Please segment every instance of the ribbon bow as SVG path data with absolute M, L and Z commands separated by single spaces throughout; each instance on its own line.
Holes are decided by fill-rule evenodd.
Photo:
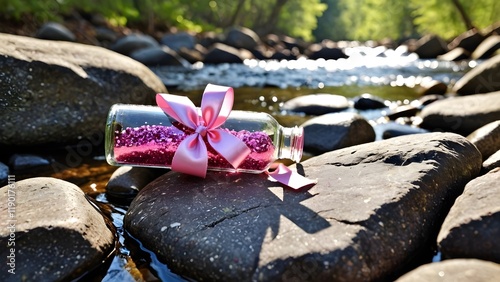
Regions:
M 204 137 L 211 146 L 236 169 L 240 164 L 251 152 L 244 142 L 226 131 L 218 129 L 227 119 L 231 111 L 234 100 L 234 96 L 233 89 L 229 87 L 210 84 L 208 84 L 203 94 L 201 106 L 201 116 L 192 101 L 187 97 L 168 94 L 156 94 L 156 101 L 159 107 L 167 114 L 171 117 L 195 132 L 187 136 L 180 144 L 174 155 L 171 168 L 176 171 L 198 176 L 205 177 L 208 165 L 208 152 L 204 141 Z

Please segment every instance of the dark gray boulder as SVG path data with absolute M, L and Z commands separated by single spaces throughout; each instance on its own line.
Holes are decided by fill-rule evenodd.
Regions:
M 131 34 L 123 37 L 119 39 L 110 46 L 111 50 L 112 50 L 121 54 L 127 55 L 127 56 L 138 50 L 153 47 L 159 47 L 160 45 L 154 38 L 148 35 L 140 34 Z
M 474 259 L 454 259 L 423 265 L 399 278 L 395 282 L 442 282 L 446 281 L 461 282 L 468 282 L 472 281 L 479 282 L 492 282 L 498 280 L 500 277 L 500 265 L 491 262 Z
M 466 138 L 477 147 L 483 156 L 483 160 L 485 160 L 500 149 L 500 120 L 498 120 L 483 126 L 473 132 Z
M 426 241 L 431 240 L 449 207 L 468 181 L 478 174 L 481 166 L 481 156 L 477 149 L 464 138 L 455 134 L 432 133 L 419 135 L 419 138 L 407 136 L 352 147 L 328 153 L 312 158 L 297 166 L 307 177 L 318 180 L 317 184 L 308 190 L 291 191 L 267 180 L 267 176 L 241 173 L 210 172 L 205 179 L 173 172 L 161 176 L 141 190 L 130 206 L 124 220 L 126 230 L 151 250 L 175 272 L 200 281 L 371 281 L 384 278 L 395 273 L 426 245 Z
M 446 43 L 443 39 L 436 35 L 426 35 L 419 39 L 416 43 L 415 49 L 411 51 L 416 53 L 421 59 L 434 58 L 440 55 L 444 54 L 449 51 Z
M 456 97 L 440 100 L 432 103 L 425 107 L 420 113 L 422 120 L 420 127 L 430 130 L 439 131 L 448 131 L 458 133 L 465 136 L 470 134 L 479 128 L 489 123 L 500 119 L 500 91 L 490 93 L 472 95 L 461 97 Z
M 0 188 L 0 199 L 4 208 L 0 216 L 2 227 L 0 231 L 0 254 L 4 259 L 14 253 L 15 276 L 8 272 L 4 267 L 0 274 L 0 281 L 71 281 L 100 265 L 105 258 L 114 250 L 114 232 L 110 230 L 108 224 L 95 205 L 90 203 L 81 189 L 73 184 L 59 179 L 40 177 L 19 181 Z M 8 204 L 14 203 L 15 207 Z
M 493 261 L 500 264 L 500 207 L 499 203 L 500 195 L 500 169 L 497 168 L 482 176 L 472 180 L 466 186 L 463 193 L 456 201 L 446 218 L 442 226 L 437 239 L 439 248 L 442 254 L 443 258 L 475 258 Z
M 452 89 L 452 91 L 460 95 L 468 95 L 480 93 L 485 93 L 492 92 L 500 90 L 500 54 L 499 54 L 483 62 L 474 68 L 469 71 L 462 77 L 456 82 Z
M 69 41 L 73 42 L 76 41 L 76 37 L 74 33 L 72 32 L 62 24 L 54 22 L 48 22 L 44 24 L 43 24 L 37 32 L 36 37 L 40 39 L 54 40 L 59 41 Z
M 338 149 L 356 145 L 375 141 L 375 131 L 368 121 L 358 114 L 349 112 L 350 113 L 334 113 L 322 115 L 311 119 L 301 125 L 304 129 L 304 151 L 314 154 L 320 154 Z
M 473 28 L 461 34 L 455 38 L 448 44 L 448 48 L 451 50 L 455 48 L 462 48 L 466 50 L 470 53 L 472 53 L 480 44 L 484 39 L 484 37 L 481 33 L 480 31 L 475 28 Z
M 499 167 L 500 167 L 500 150 L 499 150 L 483 162 L 483 171 L 487 172 Z
M 242 27 L 231 27 L 227 32 L 225 42 L 226 44 L 235 48 L 241 48 L 249 50 L 255 49 L 258 45 L 260 43 L 260 39 L 258 35 L 252 30 L 248 28 Z
M 347 109 L 349 106 L 349 102 L 345 96 L 333 94 L 320 93 L 316 94 L 305 95 L 293 98 L 285 102 L 281 108 L 282 110 L 294 112 L 299 112 L 304 113 L 308 115 L 320 115 L 329 113 L 338 112 Z
M 0 109 L 0 119 L 2 123 L 0 130 L 0 144 L 11 145 L 30 145 L 55 142 L 68 142 L 103 132 L 109 108 L 116 103 L 147 104 L 153 103 L 155 93 L 167 91 L 160 79 L 145 66 L 132 59 L 103 48 L 75 43 L 48 41 L 13 35 L 0 34 Z
M 157 46 L 158 47 L 150 47 L 138 50 L 130 54 L 130 57 L 140 62 L 145 65 L 150 66 L 186 66 L 190 65 L 185 59 L 180 56 L 173 50 L 165 46 L 161 47 Z
M 160 175 L 169 171 L 166 169 L 158 169 L 141 167 L 121 166 L 113 172 L 106 186 L 106 193 L 111 199 L 126 200 L 132 200 L 142 188 L 143 188 L 150 182 Z
M 245 58 L 239 50 L 233 47 L 220 43 L 216 43 L 208 50 L 203 60 L 203 63 L 208 64 L 236 63 L 241 64 Z
M 362 95 L 355 97 L 352 99 L 353 105 L 354 108 L 359 110 L 378 109 L 387 107 L 388 105 L 385 100 L 377 96 L 367 93 L 362 94 Z
M 182 48 L 190 49 L 194 49 L 196 44 L 196 37 L 187 32 L 178 32 L 180 33 L 168 34 L 165 35 L 161 38 L 160 43 L 177 52 Z
M 9 164 L 12 169 L 16 171 L 17 170 L 24 170 L 41 166 L 45 166 L 50 165 L 50 160 L 40 156 L 32 154 L 13 154 L 9 159 Z

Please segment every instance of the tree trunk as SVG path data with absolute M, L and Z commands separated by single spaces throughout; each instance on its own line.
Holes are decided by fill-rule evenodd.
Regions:
M 267 19 L 267 20 L 263 21 L 263 24 L 259 26 L 258 31 L 259 35 L 265 35 L 270 33 L 275 27 L 278 21 L 279 17 L 279 15 L 283 7 L 288 1 L 289 0 L 276 0 L 276 2 L 272 9 L 272 10 Z
M 467 30 L 473 29 L 474 27 L 470 18 L 467 14 L 464 8 L 460 2 L 458 1 L 460 0 L 452 0 L 452 2 L 460 14 L 461 17 L 463 21 L 466 26 Z
M 246 1 L 247 0 L 239 0 L 237 4 L 237 6 L 229 22 L 228 26 L 233 26 L 235 25 L 238 18 L 243 8 Z

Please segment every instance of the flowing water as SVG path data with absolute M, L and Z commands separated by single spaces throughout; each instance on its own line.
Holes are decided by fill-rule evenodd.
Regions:
M 235 103 L 233 109 L 240 110 L 262 111 L 270 113 L 284 126 L 299 125 L 310 117 L 281 111 L 280 106 L 289 99 L 306 94 L 329 93 L 342 95 L 351 98 L 367 92 L 395 103 L 406 103 L 418 97 L 416 86 L 426 80 L 438 80 L 451 85 L 469 69 L 478 63 L 473 61 L 462 63 L 442 62 L 435 60 L 420 60 L 413 54 L 408 54 L 404 48 L 393 50 L 382 48 L 357 47 L 345 49 L 350 58 L 338 60 L 312 60 L 300 59 L 293 61 L 266 61 L 248 60 L 243 64 L 225 64 L 214 66 L 205 66 L 198 64 L 188 67 L 160 67 L 152 69 L 162 80 L 172 94 L 188 95 L 199 107 L 203 89 L 207 83 L 211 83 L 235 87 Z M 148 281 L 186 281 L 169 271 L 167 266 L 158 261 L 155 255 L 142 247 L 141 243 L 128 236 L 122 226 L 128 203 L 111 202 L 104 191 L 108 178 L 116 168 L 108 165 L 104 160 L 102 148 L 94 148 L 83 155 L 78 148 L 66 146 L 43 152 L 52 160 L 53 166 L 47 170 L 17 174 L 18 179 L 36 176 L 50 176 L 69 181 L 79 186 L 91 198 L 96 201 L 113 223 L 117 230 L 118 245 L 114 255 L 109 258 L 100 268 L 88 274 L 83 280 L 90 281 L 128 281 L 132 278 Z

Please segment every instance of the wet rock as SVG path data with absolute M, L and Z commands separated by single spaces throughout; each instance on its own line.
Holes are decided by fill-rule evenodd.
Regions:
M 500 81 L 500 54 L 485 61 L 469 71 L 462 77 L 456 82 L 452 89 L 455 92 L 461 95 L 467 95 L 479 93 L 486 93 L 500 90 L 500 83 L 497 82 Z
M 373 128 L 361 115 L 354 113 L 331 113 L 312 118 L 301 125 L 304 129 L 304 151 L 315 154 L 320 154 L 338 149 L 365 143 L 372 142 L 375 140 L 375 133 Z
M 420 108 L 416 106 L 412 105 L 401 105 L 394 109 L 386 115 L 388 119 L 393 120 L 404 117 L 411 117 L 416 115 L 420 110 Z
M 10 157 L 9 162 L 10 167 L 15 171 L 28 169 L 41 166 L 45 166 L 50 164 L 49 160 L 40 156 L 29 154 L 15 154 Z
M 455 48 L 462 48 L 471 53 L 475 50 L 484 39 L 484 36 L 475 28 L 472 29 L 467 31 L 458 36 L 448 44 L 448 48 L 451 50 Z
M 40 177 L 23 180 L 15 183 L 15 187 L 7 186 L 0 188 L 0 198 L 3 204 L 8 202 L 9 197 L 14 197 L 15 209 L 7 210 L 7 204 L 0 215 L 2 226 L 0 230 L 0 245 L 8 246 L 9 239 L 15 237 L 15 271 L 15 276 L 5 271 L 0 272 L 0 281 L 7 281 L 20 280 L 20 276 L 27 281 L 70 281 L 101 264 L 114 248 L 114 234 L 108 227 L 102 215 L 93 204 L 90 204 L 82 190 L 74 184 L 53 178 Z M 4 259 L 11 253 L 10 248 L 0 248 L 0 254 Z M 10 217 L 10 211 L 14 212 L 15 222 Z M 8 228 L 11 224 L 15 224 L 15 228 Z
M 109 109 L 114 103 L 149 104 L 154 103 L 154 93 L 166 91 L 165 87 L 159 78 L 146 67 L 132 59 L 100 47 L 67 42 L 57 42 L 12 35 L 0 34 L 0 92 L 3 96 L 0 102 L 2 126 L 0 130 L 0 144 L 13 145 L 29 145 L 54 142 L 67 142 L 83 138 L 90 138 L 96 134 L 102 134 Z
M 353 105 L 354 108 L 359 110 L 378 109 L 387 107 L 386 102 L 385 100 L 377 96 L 367 93 L 362 94 L 362 95 L 355 97 L 352 99 Z
M 421 96 L 430 95 L 435 94 L 442 95 L 446 94 L 448 88 L 447 84 L 437 80 L 432 80 L 428 81 L 424 81 L 418 85 L 418 91 Z
M 446 97 L 443 95 L 439 95 L 429 94 L 431 95 L 427 95 L 420 97 L 417 102 L 423 106 L 424 106 L 428 105 L 436 101 L 444 99 Z
M 492 35 L 485 39 L 474 51 L 471 56 L 474 60 L 481 59 L 486 59 L 491 57 L 496 51 L 500 49 L 500 35 Z
M 437 239 L 439 248 L 442 254 L 443 258 L 475 258 L 493 261 L 500 264 L 500 226 L 500 207 L 497 202 L 500 197 L 500 169 L 497 168 L 482 176 L 474 179 L 467 184 L 462 195 L 457 198 L 442 226 Z
M 395 122 L 387 122 L 389 123 L 377 124 L 374 128 L 377 136 L 381 136 L 381 139 L 387 139 L 395 137 L 413 134 L 417 134 L 428 133 L 427 130 L 412 126 L 400 124 Z
M 490 171 L 496 168 L 500 167 L 500 150 L 499 150 L 488 158 L 488 159 L 483 162 L 483 171 L 486 172 Z
M 106 45 L 113 43 L 117 40 L 118 36 L 118 34 L 114 31 L 111 29 L 104 27 L 96 27 L 95 30 L 95 35 L 96 39 L 100 41 L 102 43 L 106 43 Z
M 318 45 L 311 45 L 311 46 L 307 51 L 307 55 L 309 59 L 316 60 L 316 59 L 335 60 L 343 58 L 348 58 L 348 57 L 343 51 L 343 50 L 337 47 L 326 46 Z
M 158 169 L 138 167 L 126 166 L 121 166 L 112 174 L 106 186 L 106 193 L 113 198 L 123 199 L 126 200 L 130 200 L 134 198 L 140 190 L 150 182 L 162 174 L 168 171 L 164 169 Z
M 437 131 L 448 131 L 458 133 L 465 136 L 471 133 L 477 129 L 489 123 L 500 119 L 500 91 L 490 93 L 472 95 L 461 97 L 450 98 L 437 101 L 427 106 L 421 111 L 420 116 L 422 119 L 421 127 L 427 129 Z
M 239 50 L 233 47 L 220 43 L 216 43 L 209 49 L 203 61 L 206 64 L 215 64 L 230 63 L 234 63 L 241 64 L 245 58 L 243 56 Z
M 249 50 L 256 48 L 260 41 L 259 37 L 253 30 L 243 27 L 232 27 L 227 33 L 225 43 L 226 44 L 235 48 L 241 48 Z
M 160 43 L 166 46 L 172 50 L 177 52 L 182 48 L 190 49 L 194 49 L 196 44 L 196 39 L 194 36 L 187 32 L 178 32 L 180 33 L 171 34 L 167 34 L 162 37 L 160 41 Z
M 63 25 L 59 23 L 53 22 L 48 22 L 43 25 L 37 32 L 36 37 L 40 39 L 54 40 L 59 41 L 69 41 L 73 42 L 76 41 L 76 36 L 67 28 Z
M 131 34 L 118 39 L 110 48 L 114 51 L 128 56 L 134 52 L 142 49 L 154 47 L 160 47 L 159 43 L 152 37 L 148 35 L 138 34 Z
M 173 66 L 181 66 L 190 64 L 186 61 L 175 52 L 167 47 L 163 46 L 164 47 L 150 47 L 138 50 L 130 54 L 130 57 L 148 66 L 166 66 L 164 65 Z
M 332 94 L 317 94 L 305 95 L 294 98 L 285 102 L 282 107 L 282 110 L 296 112 L 300 112 L 304 113 L 308 115 L 320 115 L 328 113 L 338 112 L 347 109 L 349 106 L 349 101 L 344 96 Z
M 482 154 L 484 160 L 485 160 L 500 149 L 500 120 L 496 121 L 483 126 L 467 136 L 467 139 L 477 147 Z
M 454 49 L 453 49 L 444 54 L 437 56 L 438 61 L 439 60 L 446 61 L 459 61 L 468 59 L 471 57 L 471 53 L 463 48 L 459 47 Z
M 3 163 L 1 161 L 0 163 L 0 185 L 4 185 L 7 184 L 9 173 L 9 167 Z
M 145 187 L 133 201 L 124 219 L 124 227 L 170 267 L 176 273 L 185 275 L 196 280 L 241 281 L 372 281 L 392 275 L 413 256 L 422 250 L 456 196 L 467 182 L 478 174 L 482 159 L 477 149 L 464 138 L 454 134 L 421 134 L 418 139 L 410 136 L 370 143 L 331 152 L 308 160 L 297 167 L 308 177 L 318 180 L 318 184 L 308 190 L 291 191 L 267 180 L 266 175 L 216 173 L 211 172 L 203 179 L 174 172 L 163 175 Z
M 474 259 L 454 259 L 433 263 L 423 265 L 397 279 L 396 282 L 442 282 L 446 281 L 461 282 L 471 282 L 469 281 L 484 282 L 495 281 L 500 275 L 500 265 L 491 262 Z
M 196 44 L 194 48 L 195 49 L 188 49 L 184 47 L 183 47 L 177 52 L 179 55 L 190 63 L 193 64 L 197 62 L 202 62 L 207 51 L 202 45 L 198 44 Z
M 448 50 L 446 42 L 443 39 L 436 35 L 426 35 L 419 39 L 416 43 L 415 50 L 413 50 L 421 59 L 434 58 L 440 55 L 445 54 Z

